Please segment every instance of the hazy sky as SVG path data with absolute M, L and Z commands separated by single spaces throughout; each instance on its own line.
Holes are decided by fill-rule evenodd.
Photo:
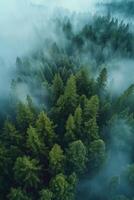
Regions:
M 50 5 L 52 6 L 50 7 L 54 7 L 59 6 L 57 7 L 62 7 L 71 11 L 83 12 L 87 11 L 91 11 L 91 8 L 93 12 L 93 7 L 96 2 L 101 1 L 99 0 L 32 0 L 30 1 L 36 4 L 42 4 L 47 5 L 45 4 Z

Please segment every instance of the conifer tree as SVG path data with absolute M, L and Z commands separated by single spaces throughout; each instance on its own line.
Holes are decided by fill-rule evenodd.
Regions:
M 29 197 L 28 196 L 25 192 L 23 192 L 21 188 L 12 188 L 9 195 L 8 196 L 9 199 L 12 200 L 33 200 Z
M 37 121 L 36 122 L 36 127 L 38 132 L 42 138 L 44 142 L 47 147 L 51 147 L 53 144 L 56 137 L 54 130 L 54 126 L 53 122 L 49 119 L 46 113 L 42 112 L 41 112 L 38 117 Z
M 75 130 L 76 138 L 79 139 L 83 137 L 83 132 L 82 128 L 83 118 L 82 113 L 83 115 L 82 110 L 80 104 L 76 109 L 74 115 Z
M 89 77 L 90 77 L 89 73 L 87 69 L 82 68 L 82 69 L 77 72 L 76 77 L 77 92 L 79 95 L 83 95 L 84 94 L 88 97 L 89 97 L 93 94 L 94 84 L 92 79 L 91 81 Z
M 74 117 L 70 114 L 67 120 L 66 125 L 65 139 L 67 142 L 71 142 L 75 140 L 76 136 L 75 138 L 75 128 Z
M 63 151 L 59 145 L 57 144 L 55 144 L 49 153 L 49 164 L 51 171 L 52 174 L 56 174 L 60 173 L 64 171 L 64 167 L 65 157 Z
M 83 144 L 81 140 L 77 140 L 79 141 L 75 141 L 69 144 L 69 146 L 67 150 L 67 163 L 68 163 L 67 167 L 69 171 L 72 171 L 77 173 L 78 174 L 82 174 L 84 171 L 86 167 L 87 155 L 86 148 L 84 144 Z
M 90 144 L 90 142 L 99 138 L 98 130 L 98 126 L 96 120 L 96 118 L 93 118 L 83 124 L 85 125 L 84 128 L 85 138 L 82 139 L 85 139 L 85 143 Z
M 40 173 L 41 168 L 38 161 L 35 159 L 31 159 L 30 157 L 24 156 L 22 157 L 18 157 L 16 160 L 14 167 L 14 171 L 15 179 L 18 183 L 20 185 L 21 185 L 26 188 L 37 188 L 37 187 L 40 182 L 39 175 L 39 171 Z
M 53 198 L 53 193 L 48 189 L 43 189 L 40 193 L 40 199 L 38 200 L 52 200 Z
M 71 75 L 67 81 L 66 88 L 65 86 L 64 94 L 60 96 L 59 101 L 58 99 L 57 105 L 59 112 L 62 113 L 63 116 L 67 116 L 72 113 L 73 113 L 75 109 L 77 106 L 78 97 L 77 93 L 76 84 L 75 76 L 73 75 Z
M 90 145 L 88 153 L 89 166 L 94 170 L 97 169 L 99 169 L 104 162 L 106 157 L 105 158 L 106 154 L 105 149 L 105 144 L 103 140 L 99 139 L 100 140 L 94 140 Z
M 17 113 L 16 118 L 17 124 L 20 130 L 22 131 L 26 131 L 26 129 L 30 126 L 28 125 L 33 125 L 35 118 L 34 119 L 34 114 L 29 106 L 25 104 L 21 103 L 19 103 L 17 107 Z
M 32 154 L 33 152 L 33 155 L 37 155 L 39 156 L 41 152 L 42 154 L 44 150 L 45 152 L 45 144 L 44 144 L 42 139 L 40 135 L 39 134 L 36 129 L 31 126 L 30 126 L 27 131 L 27 142 L 26 140 L 27 147 Z
M 53 199 L 58 200 L 73 200 L 70 198 L 72 195 L 70 190 L 70 186 L 65 176 L 65 174 L 64 176 L 61 172 L 61 174 L 55 175 L 57 176 L 52 179 L 50 184 L 52 192 L 53 192 Z
M 98 78 L 97 81 L 99 92 L 104 92 L 101 90 L 104 90 L 106 86 L 107 80 L 107 69 L 105 68 L 103 68 L 100 73 Z
M 98 113 L 99 107 L 99 99 L 97 95 L 93 96 L 89 99 L 89 100 L 85 102 L 84 113 L 84 114 L 85 121 L 89 121 L 88 120 L 95 117 L 96 118 Z
M 63 92 L 63 86 L 64 88 L 63 80 L 61 78 L 60 74 L 56 74 L 54 77 L 52 88 L 52 94 L 53 92 L 52 98 L 53 96 L 53 102 L 55 103 Z
M 15 145 L 19 145 L 22 140 L 22 138 L 21 134 L 17 131 L 15 126 L 9 121 L 7 120 L 4 125 L 4 130 L 2 135 L 2 139 L 4 142 L 6 147 L 7 144 L 8 146 Z

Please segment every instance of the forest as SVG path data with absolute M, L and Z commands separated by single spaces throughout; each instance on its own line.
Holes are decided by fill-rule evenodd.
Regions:
M 131 15 L 132 18 L 134 14 L 134 2 L 131 0 L 98 4 L 102 9 L 99 13 L 94 15 L 75 13 L 66 15 L 62 17 L 56 16 L 52 22 L 52 32 L 42 39 L 41 44 L 27 55 L 17 56 L 14 65 L 13 76 L 10 82 L 10 92 L 6 95 L 0 97 L 0 200 L 134 200 L 134 78 L 133 70 L 134 64 L 134 38 L 133 25 L 119 18 L 114 16 L 114 12 L 122 14 L 122 18 Z M 105 6 L 105 14 L 100 14 Z M 46 34 L 44 29 L 41 34 Z M 118 70 L 118 76 L 115 74 Z
M 104 3 L 104 6 L 108 8 L 108 12 L 114 12 L 120 14 L 121 12 L 124 16 L 128 17 L 126 16 L 130 16 L 130 17 L 134 15 L 134 11 L 133 13 L 134 8 L 134 4 L 133 0 L 128 0 L 124 1 L 126 0 L 122 1 L 120 0 L 119 1 L 115 1 L 107 3 Z

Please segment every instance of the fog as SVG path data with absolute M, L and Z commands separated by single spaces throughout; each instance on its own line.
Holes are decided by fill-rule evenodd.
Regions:
M 85 200 L 94 199 L 94 197 L 99 198 L 104 198 L 109 199 L 113 196 L 108 196 L 114 194 L 113 191 L 114 193 L 112 186 L 114 180 L 115 182 L 115 190 L 124 190 L 124 192 L 128 190 L 127 183 L 125 179 L 123 181 L 123 174 L 125 171 L 127 167 L 132 161 L 130 156 L 131 154 L 133 143 L 132 136 L 133 138 L 133 129 L 125 119 L 120 119 L 122 118 L 115 117 L 109 124 L 105 129 L 104 131 L 108 138 L 109 136 L 110 138 L 110 143 L 107 152 L 107 158 L 104 164 L 104 165 L 96 176 L 92 178 L 88 178 L 80 182 L 78 188 L 78 194 L 77 199 L 80 200 L 84 199 Z
M 53 14 L 57 8 L 66 9 L 71 12 L 71 11 L 82 12 L 89 11 L 93 11 L 93 6 L 95 3 L 95 1 L 87 0 L 83 1 L 79 1 L 79 3 L 75 0 L 71 1 L 71 2 L 66 0 L 64 1 L 55 1 L 49 0 L 51 1 L 44 0 L 40 1 L 34 0 L 18 0 L 20 1 L 14 0 L 3 0 L 1 1 L 0 2 L 0 11 L 1 15 L 0 22 L 1 31 L 0 34 L 0 57 L 8 62 L 12 62 L 16 57 L 16 56 L 20 56 L 25 55 L 31 51 L 35 48 L 38 42 L 38 37 L 37 33 L 35 29 L 37 28 L 39 29 L 43 28 L 41 26 L 43 23 L 46 24 L 46 19 L 51 18 Z M 44 6 L 42 9 L 38 10 L 34 5 L 40 5 Z M 44 19 L 42 18 L 45 17 Z M 46 34 L 48 33 L 43 33 Z
M 83 0 L 85 1 L 79 0 L 80 1 L 74 0 L 69 1 L 67 0 L 54 0 L 56 1 L 51 0 L 47 1 L 49 0 L 31 0 L 32 3 L 38 5 L 46 5 L 50 8 L 48 9 L 55 9 L 56 7 L 69 10 L 69 11 L 74 12 L 95 12 L 95 4 L 99 1 L 97 0 Z
M 125 59 L 120 60 L 119 58 L 118 60 L 114 60 L 110 63 L 108 65 L 108 71 L 109 76 L 108 85 L 108 90 L 110 90 L 112 95 L 119 95 L 125 91 L 130 85 L 134 83 L 134 60 L 130 59 L 129 60 Z
M 65 42 L 64 37 L 60 37 L 55 34 L 53 28 L 54 25 L 52 21 L 57 16 L 61 18 L 67 15 L 71 18 L 73 13 L 81 14 L 81 21 L 77 19 L 77 15 L 72 20 L 75 31 L 78 31 L 84 24 L 87 20 L 91 19 L 91 15 L 96 14 L 97 10 L 97 3 L 104 3 L 110 1 L 94 0 L 79 0 L 79 2 L 76 0 L 69 1 L 67 0 L 55 0 L 57 1 L 49 0 L 18 0 L 20 1 L 14 0 L 2 0 L 0 3 L 0 11 L 1 15 L 0 20 L 0 25 L 1 29 L 0 34 L 0 89 L 0 97 L 4 94 L 3 92 L 9 93 L 11 79 L 13 78 L 13 71 L 15 68 L 15 61 L 17 56 L 22 57 L 29 55 L 34 51 L 41 47 L 43 39 L 48 37 L 57 41 L 57 40 L 64 45 L 66 45 Z M 132 61 L 130 61 L 128 65 L 124 61 L 117 61 L 116 66 L 112 72 L 110 70 L 111 76 L 110 80 L 112 80 L 115 82 L 112 88 L 116 94 L 118 89 L 122 92 L 128 84 L 132 82 L 132 74 L 130 71 L 132 71 Z M 129 75 L 129 71 L 130 73 L 129 81 L 124 74 Z M 94 57 L 89 59 L 95 62 Z M 120 88 L 117 89 L 117 83 Z M 123 66 L 127 65 L 127 69 Z M 87 55 L 84 56 L 87 57 Z
M 68 15 L 73 25 L 73 28 L 75 33 L 81 29 L 81 27 L 85 25 L 87 21 L 92 20 L 92 16 L 97 14 L 104 15 L 108 13 L 102 13 L 101 7 L 97 7 L 98 3 L 110 2 L 111 1 L 93 0 L 1 0 L 0 3 L 0 73 L 0 100 L 5 100 L 10 93 L 12 79 L 16 79 L 16 57 L 22 57 L 29 56 L 34 52 L 41 48 L 45 48 L 45 52 L 49 57 L 49 52 L 47 52 L 47 47 L 44 47 L 45 43 L 44 41 L 48 38 L 58 43 L 62 47 L 66 46 L 67 42 L 62 32 L 58 35 L 55 31 L 54 19 L 59 18 L 61 19 Z M 131 141 L 131 137 L 133 132 L 132 128 L 125 119 L 116 119 L 111 123 L 106 126 L 103 134 L 111 134 L 111 143 L 108 150 L 106 162 L 103 168 L 96 177 L 89 181 L 88 179 L 80 182 L 78 189 L 80 195 L 78 199 L 86 200 L 95 193 L 101 194 L 105 189 L 105 182 L 110 181 L 113 176 L 117 176 L 120 178 L 125 166 L 131 163 L 130 153 Z M 124 92 L 130 85 L 134 83 L 134 59 L 129 59 L 122 56 L 114 55 L 114 59 L 112 59 L 108 62 L 104 63 L 108 70 L 108 84 L 107 88 L 113 96 L 118 96 Z M 19 83 L 16 88 L 16 95 L 20 101 L 24 102 L 28 94 L 32 95 L 28 85 L 24 83 Z M 82 52 L 80 55 L 78 54 L 81 64 L 93 64 L 93 67 L 96 63 L 96 57 L 92 57 L 92 52 Z M 114 17 L 124 21 L 126 23 L 130 22 L 130 31 L 134 31 L 132 29 L 133 18 L 125 18 L 123 14 L 113 14 Z M 113 54 L 111 48 L 105 47 L 106 54 Z M 40 67 L 41 63 L 34 63 L 32 68 Z M 94 45 L 94 47 L 100 51 L 99 47 Z M 28 81 L 33 83 L 34 80 L 29 79 Z M 86 45 L 90 45 L 90 40 L 85 46 L 86 50 Z M 98 76 L 98 70 L 96 75 L 95 73 L 94 77 Z M 37 98 L 33 100 L 36 102 Z M 39 90 L 34 93 L 40 92 Z M 90 193 L 88 191 L 90 187 Z M 44 87 L 43 90 L 45 94 Z
M 3 94 L 9 92 L 11 80 L 13 77 L 13 71 L 15 68 L 15 61 L 17 56 L 22 57 L 29 55 L 35 50 L 36 51 L 38 47 L 42 44 L 42 40 L 49 35 L 50 38 L 54 37 L 54 35 L 50 35 L 51 25 L 50 19 L 54 17 L 59 14 L 59 8 L 61 14 L 64 9 L 64 14 L 67 12 L 83 12 L 88 11 L 93 12 L 93 9 L 95 2 L 90 0 L 80 1 L 79 2 L 75 0 L 71 1 L 58 1 L 60 0 L 55 1 L 49 0 L 51 1 L 43 0 L 45 1 L 29 0 L 0 0 L 0 11 L 1 15 L 0 20 L 0 75 L 0 96 L 3 96 Z
M 19 1 L 13 0 L 9 1 L 5 0 L 4 1 L 0 1 L 0 11 L 1 15 L 0 20 L 0 25 L 1 29 L 0 34 L 0 92 L 1 96 L 2 95 L 9 90 L 10 85 L 12 76 L 14 75 L 12 73 L 15 67 L 15 61 L 17 56 L 24 56 L 32 51 L 32 50 L 36 45 L 38 41 L 34 29 L 34 20 L 31 15 L 33 13 L 29 13 L 29 9 L 24 1 Z

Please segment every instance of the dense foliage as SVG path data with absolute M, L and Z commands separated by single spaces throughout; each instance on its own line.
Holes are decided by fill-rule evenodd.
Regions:
M 108 16 L 106 17 L 95 17 L 94 21 L 88 23 L 80 30 L 76 34 L 69 19 L 64 23 L 58 20 L 59 29 L 63 31 L 65 41 L 67 41 L 67 45 L 63 48 L 57 43 L 47 41 L 47 51 L 43 48 L 29 57 L 21 58 L 16 58 L 16 78 L 12 82 L 12 92 L 10 96 L 10 105 L 8 105 L 7 117 L 1 121 L 0 138 L 0 199 L 19 200 L 61 200 L 86 199 L 80 188 L 78 183 L 88 179 L 89 183 L 88 195 L 90 199 L 123 200 L 132 199 L 134 196 L 133 185 L 134 187 L 134 148 L 133 143 L 134 119 L 133 115 L 134 111 L 134 85 L 132 85 L 120 96 L 111 97 L 111 92 L 107 90 L 108 70 L 106 66 L 101 65 L 115 57 L 119 57 L 134 58 L 134 34 L 129 32 L 129 26 Z M 124 165 L 124 167 L 116 172 L 111 172 L 110 175 L 104 173 L 101 169 L 107 169 L 107 160 L 113 159 L 113 155 L 119 154 L 119 158 L 127 152 L 129 156 L 128 165 Z M 31 96 L 27 96 L 27 100 L 17 98 L 16 91 L 27 85 Z M 103 185 L 99 191 L 92 181 L 97 175 L 101 177 L 98 183 Z M 93 76 L 93 71 L 96 75 L 99 72 L 98 76 Z M 118 165 L 120 168 L 122 163 Z
M 109 2 L 111 3 L 106 3 L 103 5 L 107 7 L 109 12 L 112 12 L 122 14 L 127 17 L 129 16 L 130 17 L 134 16 L 134 1 L 132 0 L 120 0 L 116 1 L 111 2 L 113 1 Z

